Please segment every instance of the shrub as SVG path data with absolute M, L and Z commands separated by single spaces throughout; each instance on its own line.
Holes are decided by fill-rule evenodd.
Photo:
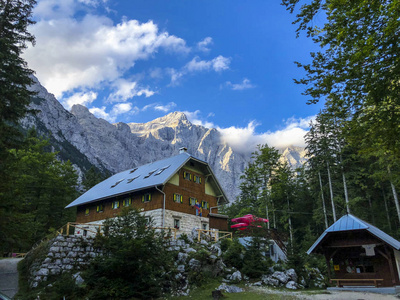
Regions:
M 241 245 L 238 239 L 234 239 L 230 244 L 226 251 L 223 254 L 223 259 L 225 263 L 229 266 L 234 267 L 240 270 L 243 266 L 243 258 L 244 250 L 245 250 L 243 245 Z
M 116 218 L 106 220 L 104 224 L 104 235 L 96 237 L 98 244 L 102 245 L 104 255 L 95 258 L 91 263 L 87 271 L 82 274 L 86 284 L 87 295 L 89 299 L 141 298 L 140 299 L 160 297 L 163 290 L 164 278 L 169 270 L 172 269 L 173 259 L 172 254 L 167 251 L 164 245 L 162 236 L 157 234 L 147 223 L 146 219 L 136 210 L 124 210 L 120 216 Z

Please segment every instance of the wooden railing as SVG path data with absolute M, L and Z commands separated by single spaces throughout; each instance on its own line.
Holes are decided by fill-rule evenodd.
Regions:
M 232 239 L 232 232 L 223 231 L 213 230 L 197 229 L 198 233 L 198 241 L 201 241 L 201 237 L 202 233 L 211 237 L 211 240 L 217 241 L 221 239 L 228 238 Z

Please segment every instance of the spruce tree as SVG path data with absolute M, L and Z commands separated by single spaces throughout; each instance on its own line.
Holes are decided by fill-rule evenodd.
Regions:
M 22 59 L 21 55 L 28 43 L 34 44 L 35 40 L 33 35 L 28 32 L 27 27 L 34 23 L 31 18 L 32 10 L 36 0 L 0 0 L 0 103 L 0 171 L 7 155 L 5 150 L 14 147 L 21 136 L 17 128 L 18 121 L 24 116 L 28 110 L 28 104 L 33 93 L 26 88 L 33 83 L 32 78 L 33 71 L 28 68 L 26 62 Z

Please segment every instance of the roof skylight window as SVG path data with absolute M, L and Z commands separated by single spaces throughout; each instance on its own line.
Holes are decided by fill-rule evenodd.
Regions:
M 149 177 L 154 173 L 158 170 L 157 169 L 152 171 L 151 171 L 145 176 L 144 177 L 144 178 L 148 178 Z
M 158 175 L 159 175 L 165 170 L 171 166 L 169 164 L 168 166 L 161 168 L 156 174 L 155 172 L 155 176 Z
M 115 184 L 110 187 L 113 188 L 123 181 L 125 179 L 120 179 L 122 180 L 118 180 Z
M 129 179 L 127 179 L 127 183 L 130 183 L 136 179 L 140 177 L 140 175 L 137 176 Z
M 138 168 L 135 168 L 133 169 L 129 172 L 130 174 L 136 171 Z

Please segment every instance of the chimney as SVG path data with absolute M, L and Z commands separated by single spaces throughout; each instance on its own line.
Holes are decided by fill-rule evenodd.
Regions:
M 186 147 L 182 147 L 180 148 L 179 149 L 179 154 L 181 154 L 187 152 L 187 148 Z

